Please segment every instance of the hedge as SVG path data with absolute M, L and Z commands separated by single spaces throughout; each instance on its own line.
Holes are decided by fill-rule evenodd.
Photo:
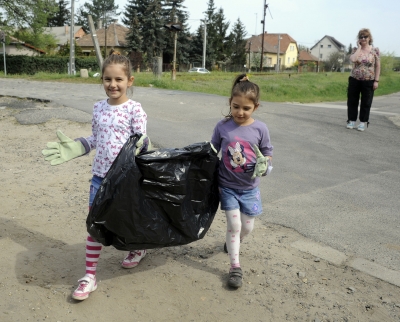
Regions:
M 32 75 L 40 72 L 57 73 L 63 74 L 68 72 L 69 57 L 55 57 L 35 56 L 13 55 L 6 55 L 6 69 L 8 74 L 25 74 Z M 75 57 L 75 69 L 77 72 L 81 69 L 90 69 L 93 71 L 99 70 L 99 69 L 96 57 L 86 57 L 88 58 Z M 0 55 L 0 71 L 4 71 L 3 55 Z

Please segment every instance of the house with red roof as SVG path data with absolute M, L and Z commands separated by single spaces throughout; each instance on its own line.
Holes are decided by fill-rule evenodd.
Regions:
M 126 27 L 116 22 L 114 22 L 106 28 L 102 27 L 102 28 L 96 30 L 97 39 L 102 53 L 104 53 L 105 46 L 107 49 L 107 54 L 112 48 L 115 50 L 120 52 L 124 55 L 127 55 L 129 51 L 128 46 L 128 37 L 129 29 Z M 82 52 L 86 55 L 95 55 L 94 43 L 91 34 L 87 34 L 76 40 L 77 45 L 82 48 Z
M 259 68 L 261 64 L 261 54 L 263 57 L 263 68 L 266 67 L 271 69 L 276 68 L 279 59 L 279 65 L 281 70 L 292 66 L 297 61 L 298 53 L 298 48 L 297 43 L 288 33 L 269 33 L 265 32 L 264 34 L 254 35 L 246 41 L 247 60 L 250 64 L 250 68 Z

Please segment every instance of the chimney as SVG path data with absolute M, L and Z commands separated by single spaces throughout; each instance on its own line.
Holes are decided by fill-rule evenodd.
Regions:
M 98 28 L 96 29 L 101 29 L 102 27 L 102 21 L 100 18 L 98 21 L 98 27 L 97 25 Z

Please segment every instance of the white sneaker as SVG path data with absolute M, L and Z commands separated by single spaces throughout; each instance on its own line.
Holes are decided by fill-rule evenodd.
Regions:
M 347 129 L 354 129 L 355 125 L 355 122 L 353 121 L 348 121 L 347 124 Z
M 96 278 L 94 275 L 93 279 L 90 275 L 85 275 L 84 277 L 79 280 L 78 279 L 79 284 L 78 288 L 73 292 L 72 297 L 73 299 L 78 300 L 84 300 L 88 298 L 90 293 L 96 290 L 97 288 Z
M 365 129 L 365 123 L 360 123 L 357 128 L 358 131 L 364 131 Z
M 146 253 L 146 250 L 136 250 L 134 251 L 130 251 L 128 254 L 124 259 L 121 264 L 122 267 L 125 268 L 132 268 L 137 266 L 141 260 L 145 257 Z

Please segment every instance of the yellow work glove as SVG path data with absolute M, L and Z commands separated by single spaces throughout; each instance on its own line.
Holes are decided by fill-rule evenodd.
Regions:
M 60 142 L 47 142 L 47 149 L 42 150 L 42 154 L 45 156 L 45 160 L 50 162 L 51 165 L 58 165 L 65 162 L 77 157 L 81 156 L 86 153 L 85 148 L 80 141 L 75 141 L 66 136 L 59 130 L 56 132 L 58 139 L 59 137 Z
M 266 172 L 268 167 L 268 157 L 263 156 L 259 149 L 257 145 L 254 145 L 254 147 L 256 154 L 256 163 L 252 177 L 252 179 L 263 176 Z

